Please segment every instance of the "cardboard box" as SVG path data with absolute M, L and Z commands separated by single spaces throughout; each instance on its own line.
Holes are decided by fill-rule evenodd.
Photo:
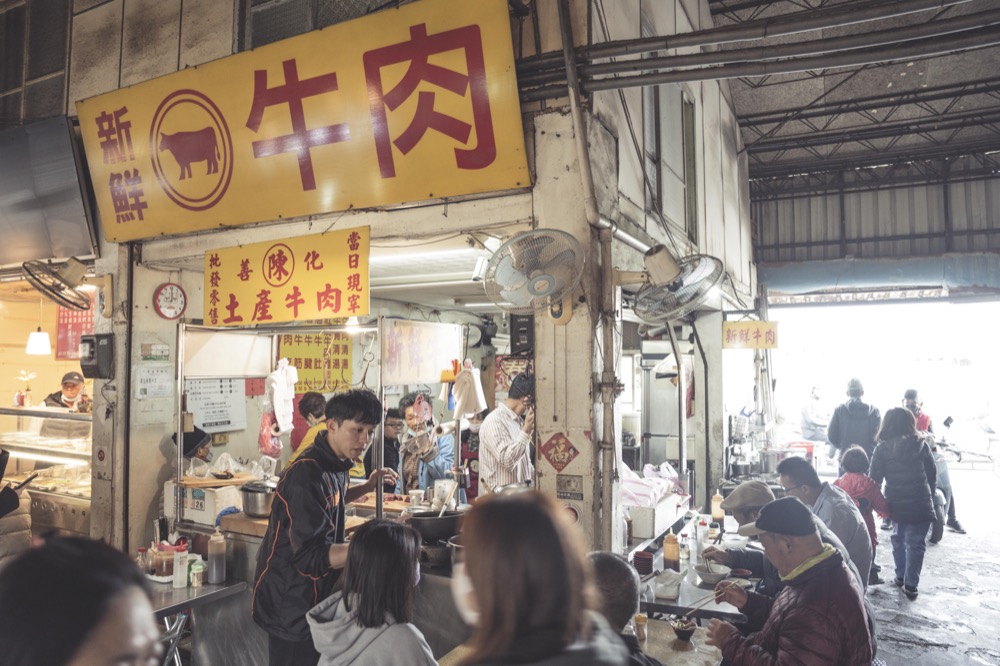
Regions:
M 652 538 L 661 534 L 686 513 L 690 504 L 690 495 L 671 494 L 663 498 L 653 507 L 627 507 L 632 521 L 632 530 L 633 538 L 640 539 Z
M 215 488 L 183 488 L 183 518 L 199 524 L 214 526 L 219 513 L 226 508 L 234 506 L 242 512 L 242 497 L 237 486 L 226 486 Z M 164 515 L 168 518 L 174 518 L 175 506 L 175 485 L 173 480 L 169 480 L 164 485 Z

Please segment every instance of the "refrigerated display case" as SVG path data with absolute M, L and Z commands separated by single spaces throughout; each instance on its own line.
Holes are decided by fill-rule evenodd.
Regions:
M 71 412 L 65 409 L 42 407 L 33 408 L 12 407 L 0 409 L 0 447 L 11 454 L 4 480 L 16 484 L 37 473 L 27 487 L 31 503 L 32 531 L 37 534 L 51 532 L 90 536 L 91 486 L 91 414 Z

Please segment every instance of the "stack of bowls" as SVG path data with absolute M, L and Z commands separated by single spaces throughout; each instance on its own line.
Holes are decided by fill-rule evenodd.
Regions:
M 633 560 L 633 564 L 637 572 L 641 575 L 646 575 L 653 572 L 653 553 L 645 551 L 639 551 L 634 554 Z

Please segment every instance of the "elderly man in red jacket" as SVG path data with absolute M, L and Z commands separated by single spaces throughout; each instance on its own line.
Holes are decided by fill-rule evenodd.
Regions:
M 760 631 L 744 636 L 732 624 L 712 619 L 709 628 L 709 644 L 720 648 L 727 664 L 735 666 L 780 663 L 851 666 L 872 664 L 873 649 L 863 604 L 863 594 L 855 577 L 851 575 L 838 551 L 820 540 L 809 509 L 797 498 L 788 496 L 778 499 L 764 506 L 755 522 L 741 527 L 739 533 L 745 536 L 759 535 L 766 556 L 775 566 L 786 585 L 774 599 L 743 590 L 724 581 L 716 588 L 717 598 L 735 604 L 750 618 L 767 617 Z

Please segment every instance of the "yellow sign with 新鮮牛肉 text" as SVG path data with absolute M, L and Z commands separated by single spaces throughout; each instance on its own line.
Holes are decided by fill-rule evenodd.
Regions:
M 369 313 L 369 264 L 370 230 L 368 226 L 334 232 L 214 250 L 205 253 L 205 322 L 214 326 L 246 326 L 270 323 L 364 316 Z
M 121 241 L 339 211 L 530 186 L 506 0 L 423 0 L 299 36 L 78 102 L 77 111 L 94 189 L 107 240 Z
M 738 322 L 723 322 L 723 349 L 770 349 L 777 348 L 777 322 L 769 321 L 742 321 Z

